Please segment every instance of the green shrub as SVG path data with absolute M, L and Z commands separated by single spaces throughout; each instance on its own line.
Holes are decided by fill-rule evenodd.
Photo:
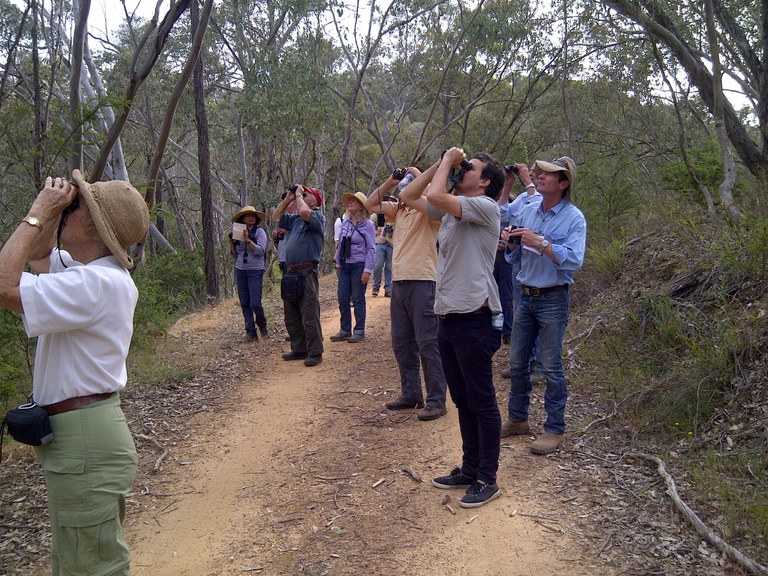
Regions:
M 19 315 L 0 308 L 0 401 L 5 406 L 12 402 L 16 402 L 20 397 L 29 393 L 31 378 L 31 368 L 34 351 L 34 340 L 29 339 L 26 335 Z
M 198 252 L 165 253 L 152 257 L 146 265 L 139 268 L 133 276 L 139 291 L 139 298 L 134 317 L 134 344 L 140 346 L 146 345 L 157 336 L 166 332 L 173 320 L 192 310 L 200 308 L 205 300 L 205 282 L 202 263 L 202 254 Z

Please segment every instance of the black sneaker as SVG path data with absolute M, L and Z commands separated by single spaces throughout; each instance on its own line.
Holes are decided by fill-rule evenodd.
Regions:
M 466 495 L 459 500 L 459 506 L 466 508 L 474 508 L 482 506 L 487 503 L 496 498 L 500 495 L 500 490 L 496 484 L 487 484 L 476 480 L 467 491 Z
M 446 489 L 470 487 L 476 484 L 476 480 L 462 473 L 461 469 L 457 467 L 453 469 L 449 475 L 435 478 L 432 481 L 432 485 L 439 488 Z

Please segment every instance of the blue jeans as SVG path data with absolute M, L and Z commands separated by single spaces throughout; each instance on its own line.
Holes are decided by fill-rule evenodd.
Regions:
M 502 332 L 502 336 L 510 337 L 514 311 L 513 284 L 513 273 L 516 272 L 513 265 L 507 262 L 504 257 L 504 251 L 497 251 L 494 263 L 493 274 L 494 278 L 497 283 L 504 321 Z
M 245 328 L 247 333 L 252 336 L 257 336 L 256 326 L 262 327 L 266 327 L 267 322 L 262 305 L 262 287 L 264 270 L 243 270 L 235 268 L 235 277 L 238 295 L 245 323 Z
M 385 292 L 391 292 L 392 286 L 392 260 L 393 248 L 387 241 L 376 245 L 376 255 L 373 273 L 373 289 L 376 290 L 380 289 L 382 278 L 382 269 L 384 272 L 384 284 Z
M 544 426 L 545 431 L 556 434 L 563 434 L 565 427 L 565 411 L 567 396 L 567 388 L 561 355 L 565 331 L 569 317 L 569 292 L 564 288 L 535 297 L 522 294 L 515 311 L 510 350 L 510 368 L 511 384 L 508 408 L 509 419 L 515 422 L 528 421 L 528 416 L 531 388 L 530 375 L 530 355 L 537 338 L 541 338 L 541 356 L 537 358 L 538 370 L 546 375 L 547 383 L 544 402 L 547 416 Z
M 495 483 L 500 451 L 500 434 L 501 420 L 493 383 L 492 358 L 500 346 L 500 332 L 492 329 L 490 309 L 485 307 L 468 314 L 449 314 L 439 319 L 438 341 L 443 367 L 451 397 L 457 408 L 462 442 L 463 456 L 461 469 L 464 474 L 490 484 Z
M 362 263 L 343 263 L 338 269 L 338 287 L 337 291 L 340 314 L 340 328 L 342 332 L 352 332 L 352 317 L 350 307 L 350 297 L 354 307 L 355 325 L 354 334 L 365 334 L 366 309 L 365 296 L 366 286 L 360 282 L 366 264 Z

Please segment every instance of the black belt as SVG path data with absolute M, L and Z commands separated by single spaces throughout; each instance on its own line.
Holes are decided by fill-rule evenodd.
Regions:
M 82 408 L 97 402 L 109 399 L 114 393 L 110 392 L 70 398 L 56 403 L 44 406 L 40 406 L 47 412 L 49 416 L 52 416 Z
M 458 317 L 463 317 L 476 315 L 487 314 L 491 314 L 490 308 L 487 306 L 483 306 L 478 309 L 470 312 L 464 313 L 449 313 L 442 315 L 438 315 L 442 319 L 448 319 Z
M 306 262 L 295 264 L 288 265 L 288 270 L 293 271 L 310 268 L 315 267 L 317 263 L 313 261 L 309 261 L 311 262 Z
M 566 285 L 561 285 L 543 288 L 539 288 L 523 285 L 522 288 L 523 293 L 528 296 L 535 297 L 548 293 L 561 290 L 568 290 L 569 284 L 564 284 Z

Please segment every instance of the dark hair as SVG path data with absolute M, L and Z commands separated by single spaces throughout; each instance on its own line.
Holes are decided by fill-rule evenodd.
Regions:
M 474 158 L 486 163 L 481 173 L 480 178 L 490 179 L 490 184 L 485 190 L 485 194 L 495 200 L 499 199 L 505 180 L 505 176 L 504 167 L 497 160 L 487 153 L 477 153 Z

